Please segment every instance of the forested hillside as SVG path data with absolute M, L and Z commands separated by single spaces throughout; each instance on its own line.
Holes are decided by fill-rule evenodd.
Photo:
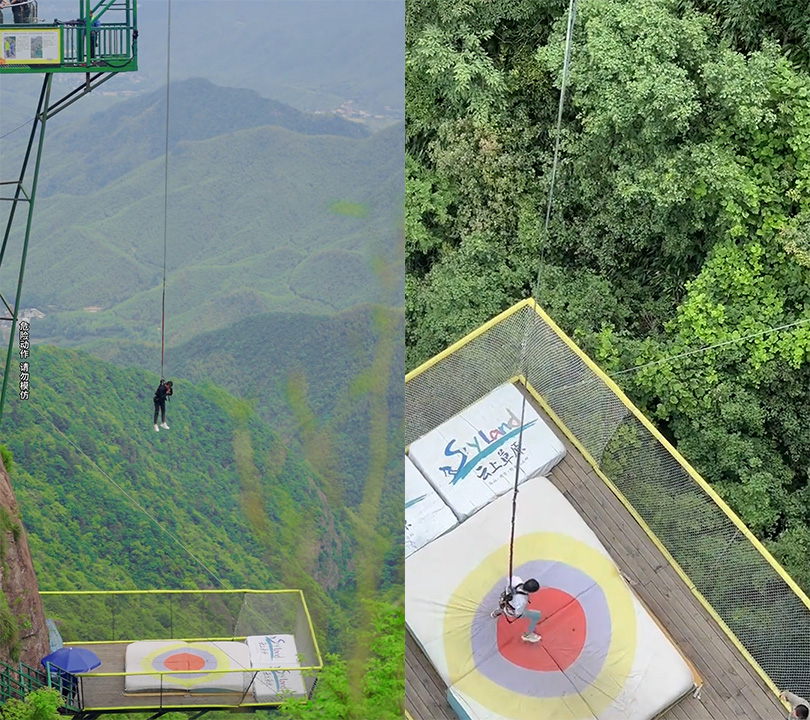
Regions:
M 321 648 L 330 655 L 313 705 L 300 707 L 293 703 L 280 717 L 317 718 L 326 710 L 334 717 L 398 718 L 403 690 L 402 661 L 402 478 L 391 447 L 402 448 L 401 385 L 385 379 L 403 374 L 396 362 L 379 366 L 380 350 L 402 341 L 395 320 L 386 332 L 386 322 L 377 316 L 378 345 L 368 347 L 368 317 L 360 316 L 342 339 L 358 338 L 354 405 L 345 404 L 334 419 L 309 398 L 305 378 L 290 378 L 290 412 L 303 416 L 297 441 L 292 443 L 250 408 L 258 402 L 240 400 L 209 382 L 176 381 L 176 393 L 168 408 L 169 431 L 151 432 L 152 392 L 158 378 L 142 370 L 116 367 L 82 352 L 37 345 L 29 361 L 37 379 L 28 402 L 12 400 L 5 411 L 8 445 L 14 457 L 12 480 L 29 536 L 41 589 L 260 588 L 292 587 L 304 590 Z M 345 472 L 346 458 L 358 460 L 359 468 Z M 74 629 L 94 618 L 70 618 Z M 340 340 L 335 333 L 320 340 Z
M 390 541 L 384 572 L 388 582 L 403 582 L 403 507 L 402 500 L 403 394 L 404 356 L 395 352 L 386 376 L 379 379 L 388 417 L 381 437 L 373 439 L 370 433 L 374 387 L 368 382 L 386 333 L 401 347 L 404 330 L 404 315 L 401 310 L 362 306 L 333 315 L 311 315 L 280 313 L 253 316 L 232 324 L 226 332 L 203 333 L 167 352 L 169 373 L 204 385 L 211 382 L 249 401 L 254 411 L 286 442 L 293 443 L 339 490 L 341 502 L 354 509 L 360 506 L 369 476 L 372 442 L 382 441 L 387 451 L 377 530 Z M 88 351 L 121 366 L 152 367 L 160 348 L 133 341 L 99 341 L 85 346 Z M 194 410 L 184 408 L 181 422 L 194 423 Z
M 805 589 L 810 590 L 809 428 L 810 386 L 810 77 L 807 7 L 796 3 L 740 5 L 659 0 L 584 0 L 578 4 L 569 83 L 562 121 L 560 161 L 549 230 L 544 232 L 564 53 L 568 2 L 471 2 L 459 8 L 418 0 L 407 5 L 407 100 L 407 367 L 412 368 L 521 298 L 531 295 L 604 367 L 727 500 Z
M 30 361 L 36 380 L 30 401 L 7 404 L 5 437 L 14 459 L 13 481 L 35 561 L 40 589 L 124 589 L 220 587 L 301 587 L 306 593 L 321 640 L 334 651 L 344 651 L 351 639 L 346 633 L 352 606 L 356 552 L 350 518 L 340 506 L 327 503 L 324 479 L 292 452 L 247 404 L 210 385 L 202 388 L 180 380 L 166 415 L 172 429 L 157 434 L 151 430 L 152 394 L 158 378 L 144 371 L 119 368 L 74 351 L 37 346 Z

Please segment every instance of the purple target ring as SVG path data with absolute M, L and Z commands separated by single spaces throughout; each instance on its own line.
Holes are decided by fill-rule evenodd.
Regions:
M 497 684 L 513 692 L 539 698 L 549 698 L 572 693 L 582 693 L 599 675 L 605 663 L 610 648 L 612 636 L 612 622 L 606 596 L 601 587 L 584 572 L 566 563 L 544 560 L 534 560 L 514 568 L 514 574 L 524 579 L 536 578 L 542 587 L 553 587 L 568 593 L 580 603 L 587 621 L 586 639 L 579 657 L 564 671 L 537 671 L 518 666 L 502 656 L 498 648 L 497 633 L 497 620 L 490 618 L 490 612 L 497 607 L 505 579 L 492 587 L 484 597 L 473 619 L 471 630 L 473 661 L 478 671 Z

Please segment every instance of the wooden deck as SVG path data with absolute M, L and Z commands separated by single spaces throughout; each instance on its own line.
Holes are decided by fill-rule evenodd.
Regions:
M 125 676 L 97 677 L 90 675 L 81 678 L 81 693 L 82 707 L 86 710 L 117 709 L 130 708 L 135 712 L 139 710 L 194 707 L 196 709 L 237 707 L 241 704 L 256 704 L 252 690 L 245 695 L 241 693 L 219 693 L 215 694 L 195 693 L 186 693 L 176 690 L 165 692 L 130 694 L 124 692 Z M 116 673 L 125 671 L 125 653 L 127 644 L 121 643 L 87 645 L 86 647 L 96 653 L 103 663 L 91 672 L 95 673 Z
M 689 695 L 661 716 L 661 720 L 730 720 L 734 718 L 762 720 L 785 718 L 787 711 L 690 591 L 628 511 L 545 413 L 533 402 L 535 408 L 566 445 L 566 458 L 552 470 L 549 478 L 580 513 L 610 553 L 622 572 L 634 583 L 633 590 L 670 635 L 704 680 L 700 701 Z M 406 647 L 406 708 L 415 720 L 458 720 L 445 699 L 446 686 L 409 632 Z

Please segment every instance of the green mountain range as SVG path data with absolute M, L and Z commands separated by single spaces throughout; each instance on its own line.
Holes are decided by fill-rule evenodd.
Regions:
M 133 338 L 154 341 L 159 339 L 164 233 L 164 200 L 168 204 L 167 248 L 166 341 L 173 345 L 250 315 L 282 311 L 319 313 L 339 311 L 367 301 L 401 305 L 403 289 L 386 290 L 380 279 L 381 268 L 394 266 L 400 256 L 403 176 L 401 166 L 404 127 L 399 125 L 360 139 L 329 134 L 307 135 L 268 124 L 224 132 L 225 120 L 220 133 L 200 131 L 201 139 L 181 141 L 170 153 L 168 199 L 164 198 L 164 157 L 153 157 L 112 180 L 111 176 L 132 165 L 132 147 L 159 143 L 158 129 L 142 123 L 143 137 L 138 141 L 125 129 L 104 139 L 104 153 L 78 153 L 71 148 L 88 143 L 53 139 L 44 176 L 60 177 L 59 188 L 74 187 L 80 198 L 62 191 L 37 202 L 22 305 L 40 308 L 47 316 L 38 325 L 38 339 L 66 345 L 97 337 Z M 198 100 L 206 106 L 221 106 L 233 95 L 249 103 L 255 95 L 189 82 L 187 90 L 199 87 Z M 129 106 L 136 118 L 149 109 L 139 99 L 117 106 L 109 127 L 126 122 Z M 256 123 L 266 121 L 263 110 L 244 114 Z M 61 174 L 71 172 L 76 180 L 71 186 Z
M 166 87 L 116 104 L 87 118 L 51 129 L 47 138 L 46 165 L 38 190 L 40 198 L 60 192 L 84 197 L 89 191 L 95 191 L 155 158 L 164 159 L 166 138 Z M 340 137 L 363 138 L 372 134 L 365 126 L 333 115 L 317 115 L 305 113 L 278 101 L 264 98 L 249 90 L 217 86 L 206 80 L 197 78 L 172 82 L 170 92 L 169 150 L 173 153 L 181 142 L 197 142 L 247 129 L 266 126 L 280 127 L 303 135 L 332 135 Z

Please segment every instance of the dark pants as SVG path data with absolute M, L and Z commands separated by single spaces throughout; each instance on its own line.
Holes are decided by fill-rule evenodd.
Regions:
M 36 22 L 36 12 L 34 2 L 24 2 L 24 0 L 19 0 L 16 3 L 12 0 L 12 10 L 14 18 L 14 22 L 17 24 L 28 24 Z
M 158 420 L 158 413 L 160 409 L 161 421 L 165 423 L 165 416 L 166 402 L 165 398 L 161 400 L 154 399 L 154 424 L 157 424 Z

